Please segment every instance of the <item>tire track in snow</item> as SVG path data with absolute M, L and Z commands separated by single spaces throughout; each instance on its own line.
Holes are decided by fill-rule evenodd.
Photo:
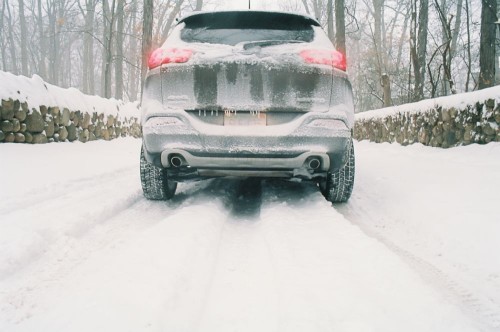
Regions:
M 37 207 L 35 216 L 32 209 L 19 209 L 3 215 L 5 232 L 11 231 L 15 234 L 22 231 L 28 236 L 23 243 L 9 243 L 10 239 L 4 239 L 1 246 L 5 248 L 7 261 L 0 265 L 0 271 L 1 279 L 6 278 L 25 268 L 50 250 L 50 248 L 62 238 L 77 238 L 82 237 L 93 228 L 114 217 L 128 207 L 136 203 L 141 197 L 137 188 L 124 191 L 109 197 L 109 193 L 114 191 L 118 187 L 126 187 L 129 181 L 120 178 L 101 184 L 98 192 L 86 191 L 67 193 L 55 200 L 50 199 Z M 10 250 L 15 250 L 17 255 L 13 260 L 7 257 Z M 19 241 L 20 237 L 11 237 Z
M 15 316 L 15 324 L 22 322 L 30 316 L 24 313 L 32 308 L 36 308 L 36 301 L 37 295 L 64 281 L 67 276 L 97 253 L 122 241 L 129 241 L 146 229 L 153 227 L 163 220 L 175 215 L 191 205 L 206 197 L 206 193 L 211 190 L 210 182 L 200 185 L 183 185 L 175 199 L 167 202 L 149 201 L 144 198 L 141 191 L 137 189 L 131 190 L 119 200 L 104 204 L 101 208 L 96 211 L 81 214 L 77 217 L 80 221 L 86 219 L 93 220 L 90 224 L 85 224 L 78 223 L 70 229 L 65 230 L 65 235 L 54 243 L 50 243 L 50 248 L 40 251 L 40 255 L 32 255 L 29 260 L 22 261 L 19 269 L 14 269 L 7 273 L 0 273 L 6 284 L 9 280 L 18 286 L 11 285 L 4 290 L 0 286 L 0 292 L 2 299 L 0 309 L 6 316 Z M 84 197 L 73 197 L 75 206 L 81 204 Z M 100 191 L 105 192 L 110 188 L 100 187 Z M 107 186 L 115 187 L 116 183 L 108 183 Z M 51 210 L 53 206 L 48 205 L 46 209 Z M 119 186 L 125 188 L 128 186 Z
M 211 195 L 215 200 L 220 202 L 224 206 L 227 213 L 221 215 L 221 220 L 215 241 L 212 251 L 211 257 L 204 274 L 206 277 L 206 284 L 201 291 L 199 307 L 195 311 L 192 324 L 188 331 L 203 331 L 202 324 L 203 318 L 207 311 L 214 286 L 216 274 L 221 264 L 221 248 L 224 240 L 226 242 L 227 224 L 231 221 L 232 216 L 241 214 L 246 215 L 248 214 L 253 215 L 258 207 L 253 204 L 251 209 L 242 209 L 237 206 L 237 202 L 243 197 L 248 198 L 244 201 L 249 201 L 247 187 L 245 184 L 250 180 L 220 179 L 214 179 L 210 181 L 210 187 L 205 191 Z M 252 188 L 255 193 L 255 186 Z
M 58 283 L 69 273 L 88 258 L 91 254 L 112 243 L 107 235 L 113 233 L 114 237 L 127 226 L 121 224 L 118 219 L 113 225 L 106 222 L 116 218 L 127 208 L 134 208 L 140 200 L 139 192 L 135 192 L 120 201 L 113 204 L 104 206 L 99 210 L 81 217 L 81 220 L 90 218 L 94 221 L 90 224 L 78 225 L 52 236 L 41 244 L 35 244 L 34 248 L 28 247 L 10 264 L 2 264 L 0 274 L 0 281 L 5 285 L 9 285 L 9 292 L 0 288 L 3 294 L 0 309 L 3 313 L 14 312 L 17 324 L 30 316 L 23 311 L 36 306 L 36 301 L 31 299 L 37 298 L 37 294 Z M 42 224 L 48 220 L 41 220 Z M 24 250 L 18 247 L 18 251 Z
M 18 210 L 28 208 L 32 209 L 42 206 L 50 201 L 56 200 L 73 192 L 78 191 L 82 188 L 91 187 L 96 187 L 105 183 L 116 181 L 116 177 L 122 177 L 134 175 L 137 172 L 136 167 L 128 167 L 108 172 L 104 172 L 96 176 L 84 177 L 67 181 L 61 181 L 49 184 L 45 186 L 34 188 L 28 192 L 22 195 L 18 195 L 12 198 L 3 199 L 0 205 L 0 215 L 5 215 L 16 212 Z
M 256 310 L 262 310 L 263 303 L 255 300 L 272 293 L 271 298 L 279 298 L 278 291 L 278 283 L 275 276 L 271 250 L 267 240 L 261 228 L 262 221 L 260 215 L 265 187 L 262 179 L 249 178 L 242 180 L 236 180 L 220 179 L 227 185 L 225 194 L 221 199 L 228 213 L 222 222 L 210 270 L 207 274 L 208 281 L 207 286 L 203 291 L 201 305 L 195 316 L 195 323 L 191 330 L 195 331 L 216 330 L 225 326 L 223 312 L 217 310 L 229 303 L 240 308 L 239 313 L 241 320 L 256 314 Z M 278 300 L 273 300 L 267 309 L 275 319 L 279 322 Z M 267 271 L 266 275 L 256 275 L 255 271 Z M 268 274 L 273 275 L 269 279 Z
M 73 223 L 63 230 L 62 235 L 81 242 L 85 242 L 93 239 L 91 233 L 98 227 L 101 233 L 110 232 L 118 232 L 121 230 L 126 230 L 131 225 L 139 227 L 145 226 L 176 213 L 180 209 L 191 204 L 206 188 L 202 187 L 188 186 L 182 190 L 174 200 L 166 202 L 161 202 L 149 201 L 143 197 L 142 192 L 138 187 L 124 192 L 124 195 L 117 200 L 105 200 L 112 188 L 119 186 L 115 178 L 114 182 L 105 184 L 100 190 L 102 199 L 96 198 L 95 192 L 90 195 L 85 194 L 75 197 L 69 197 L 70 205 L 63 204 L 68 211 L 82 211 L 73 214 Z M 85 205 L 87 199 L 93 202 L 97 201 L 102 203 L 97 209 L 79 210 L 79 206 Z M 40 212 L 41 215 L 50 215 L 50 211 L 56 209 L 60 202 L 45 205 Z M 25 219 L 25 213 L 19 212 L 22 216 L 12 216 L 15 212 L 8 214 L 13 218 L 21 220 Z M 32 257 L 34 261 L 51 250 L 41 250 L 40 256 Z M 129 219 L 125 216 L 133 214 L 137 214 L 137 218 Z M 22 261 L 23 268 L 27 267 L 30 262 L 26 261 Z M 41 220 L 37 223 L 45 223 L 50 224 L 50 220 Z M 1 279 L 9 277 L 5 273 L 0 273 Z M 131 220 L 135 222 L 123 223 L 120 219 Z M 63 257 L 58 257 L 56 261 L 62 261 Z M 91 247 L 88 244 L 83 247 Z M 18 271 L 10 271 L 14 274 Z M 91 222 L 86 222 L 86 220 L 91 220 Z M 90 236 L 90 240 L 85 238 Z M 128 187 L 124 185 L 119 187 Z
M 449 275 L 431 263 L 423 259 L 400 247 L 376 230 L 357 221 L 369 217 L 369 212 L 362 207 L 355 206 L 351 203 L 339 204 L 336 208 L 340 212 L 353 224 L 357 226 L 368 236 L 377 240 L 400 257 L 429 284 L 454 303 L 458 303 L 460 307 L 469 317 L 483 325 L 484 331 L 497 331 L 500 327 L 500 313 L 492 302 L 490 306 L 485 305 L 483 301 L 458 282 Z
M 100 250 L 102 247 L 110 244 L 123 233 L 130 233 L 129 227 L 136 230 L 176 213 L 178 209 L 188 205 L 204 190 L 204 186 L 185 186 L 174 200 L 167 202 L 155 202 L 146 200 L 143 196 L 138 184 L 131 186 L 127 176 L 123 176 L 101 184 L 98 192 L 76 194 L 71 196 L 63 195 L 59 200 L 47 202 L 39 207 L 36 216 L 31 215 L 21 210 L 10 213 L 6 216 L 14 226 L 21 224 L 22 231 L 26 232 L 25 228 L 31 228 L 32 243 L 21 243 L 15 247 L 17 256 L 9 258 L 9 253 L 4 251 L 4 262 L 0 261 L 0 281 L 14 277 L 23 272 L 37 270 L 22 275 L 37 275 L 41 278 L 44 273 L 49 274 L 44 281 L 54 280 L 58 274 L 65 275 L 61 269 L 70 270 L 93 252 Z M 62 221 L 57 224 L 52 221 L 53 210 L 61 210 L 62 205 L 70 218 L 61 217 Z M 130 188 L 130 190 L 121 190 L 119 196 L 115 195 L 109 200 L 109 194 L 118 188 Z M 23 222 L 30 219 L 37 219 L 24 227 Z M 90 209 L 80 209 L 88 204 L 97 206 Z M 68 261 L 75 261 L 67 267 Z M 78 259 L 73 258 L 78 255 L 83 256 Z M 128 216 L 135 215 L 134 219 Z M 124 223 L 122 219 L 129 220 Z M 4 240 L 1 245 L 6 245 Z M 45 239 L 40 240 L 43 235 Z
M 287 320 L 285 308 L 290 304 L 284 300 L 282 283 L 290 277 L 277 270 L 280 265 L 279 259 L 280 255 L 275 252 L 278 246 L 291 241 L 286 234 L 276 234 L 273 226 L 281 214 L 267 214 L 274 209 L 282 210 L 285 203 L 295 216 L 299 216 L 309 195 L 323 203 L 323 198 L 314 184 L 297 183 L 275 180 L 248 179 L 227 190 L 227 195 L 223 200 L 229 214 L 223 224 L 212 269 L 209 274 L 209 285 L 203 295 L 203 304 L 200 312 L 195 315 L 198 319 L 194 331 L 221 330 L 231 324 L 224 320 L 234 320 L 234 326 L 241 326 L 243 320 L 250 323 L 242 330 L 286 330 Z M 232 312 L 234 317 L 224 317 L 224 312 Z M 265 207 L 266 217 L 260 214 Z M 292 222 L 302 222 L 299 220 L 288 220 Z

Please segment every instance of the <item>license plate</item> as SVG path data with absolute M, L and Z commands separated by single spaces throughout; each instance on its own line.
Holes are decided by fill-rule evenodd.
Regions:
M 266 126 L 266 113 L 258 112 L 245 112 L 229 111 L 225 111 L 224 116 L 224 126 Z

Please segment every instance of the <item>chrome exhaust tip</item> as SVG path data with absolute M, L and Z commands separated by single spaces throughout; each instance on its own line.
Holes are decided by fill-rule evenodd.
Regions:
M 178 155 L 174 155 L 170 157 L 170 163 L 174 168 L 178 168 L 184 165 L 185 165 L 185 160 L 180 156 Z
M 308 163 L 308 167 L 311 169 L 315 170 L 319 169 L 321 165 L 321 161 L 317 158 L 311 158 Z

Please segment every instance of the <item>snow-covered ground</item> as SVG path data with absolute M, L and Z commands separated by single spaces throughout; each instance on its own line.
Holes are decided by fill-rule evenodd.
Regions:
M 272 181 L 220 179 L 182 185 L 171 202 L 150 202 L 142 197 L 138 175 L 139 140 L 121 139 L 110 142 L 68 143 L 42 145 L 0 144 L 0 331 L 494 331 L 500 329 L 500 221 L 497 205 L 500 200 L 500 144 L 476 145 L 445 150 L 414 145 L 408 146 L 356 142 L 357 178 L 350 203 L 332 206 L 325 201 L 314 185 Z

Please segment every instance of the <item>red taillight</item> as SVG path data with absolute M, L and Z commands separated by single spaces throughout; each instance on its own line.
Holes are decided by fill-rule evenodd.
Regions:
M 335 50 L 304 50 L 299 53 L 306 63 L 315 64 L 319 64 L 328 65 L 341 70 L 346 71 L 347 66 L 346 61 L 346 57 L 342 53 Z
M 171 48 L 167 49 L 159 48 L 154 51 L 149 58 L 148 65 L 149 69 L 152 69 L 162 65 L 162 64 L 175 63 L 183 63 L 187 62 L 190 58 L 192 54 L 192 50 L 186 49 Z

